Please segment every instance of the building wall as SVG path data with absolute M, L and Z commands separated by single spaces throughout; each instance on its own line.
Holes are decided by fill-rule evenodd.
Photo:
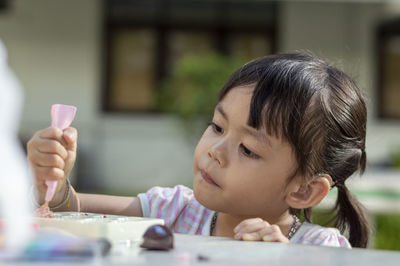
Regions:
M 340 1 L 333 3 L 305 2 L 284 2 L 280 17 L 280 51 L 286 51 L 303 50 L 310 51 L 323 58 L 342 69 L 356 80 L 366 95 L 368 107 L 367 152 L 369 162 L 376 163 L 386 159 L 392 148 L 400 148 L 400 121 L 384 121 L 377 119 L 377 107 L 375 86 L 376 82 L 376 71 L 374 30 L 380 21 L 400 15 L 400 2 L 387 1 L 387 4 L 383 4 L 378 1 L 372 1 L 347 3 Z
M 0 37 L 7 47 L 9 52 L 10 64 L 20 79 L 25 89 L 25 104 L 20 131 L 23 138 L 27 139 L 36 131 L 51 124 L 49 112 L 52 103 L 74 104 L 79 108 L 74 125 L 79 130 L 79 164 L 77 169 L 83 177 L 82 184 L 112 191 L 139 191 L 154 185 L 173 185 L 179 183 L 191 185 L 192 180 L 192 155 L 195 143 L 188 143 L 181 132 L 178 122 L 172 117 L 165 115 L 117 115 L 100 113 L 101 74 L 101 1 L 97 0 L 34 0 L 16 0 L 9 11 L 0 15 Z M 375 73 L 373 53 L 373 31 L 377 21 L 387 14 L 391 16 L 399 14 L 393 6 L 389 8 L 372 0 L 367 4 L 345 4 L 341 1 L 328 4 L 329 8 L 324 4 L 313 1 L 307 3 L 289 2 L 284 1 L 280 9 L 279 30 L 279 51 L 305 50 L 311 51 L 341 67 L 355 77 L 368 95 L 369 115 L 367 152 L 371 161 L 376 162 L 386 157 L 390 148 L 396 145 L 400 146 L 400 122 L 385 122 L 375 119 L 375 95 L 374 91 Z

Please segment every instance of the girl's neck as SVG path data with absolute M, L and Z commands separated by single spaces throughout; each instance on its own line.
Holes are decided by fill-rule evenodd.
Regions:
M 230 214 L 219 212 L 216 222 L 215 227 L 212 233 L 213 236 L 231 237 L 232 238 L 235 236 L 233 231 L 236 226 L 244 220 L 257 217 L 253 217 L 235 216 Z M 261 218 L 271 224 L 275 224 L 279 226 L 283 234 L 287 236 L 291 227 L 292 227 L 294 220 L 292 216 L 291 216 L 288 211 L 283 214 L 277 219 L 272 220 L 267 218 Z

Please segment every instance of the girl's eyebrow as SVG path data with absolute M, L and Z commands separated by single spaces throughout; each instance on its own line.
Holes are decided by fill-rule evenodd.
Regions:
M 221 104 L 219 103 L 217 104 L 215 109 L 222 115 L 224 119 L 228 121 L 229 120 L 227 115 L 223 109 Z
M 260 131 L 258 131 L 254 129 L 249 127 L 244 127 L 243 125 L 242 130 L 243 131 L 247 133 L 247 134 L 252 136 L 262 143 L 266 143 L 267 144 L 271 147 L 272 147 L 272 145 L 270 141 L 265 134 L 264 134 Z
M 271 148 L 272 146 L 272 145 L 270 141 L 265 134 L 262 133 L 262 132 L 246 126 L 242 126 L 241 129 L 243 131 L 249 135 L 253 136 L 255 138 L 259 141 L 263 143 L 267 143 Z M 226 121 L 229 121 L 228 117 L 226 113 L 223 109 L 222 105 L 219 103 L 218 103 L 215 108 L 223 117 Z

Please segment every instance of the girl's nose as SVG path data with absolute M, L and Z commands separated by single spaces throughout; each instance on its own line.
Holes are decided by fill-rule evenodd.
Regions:
M 227 162 L 227 161 L 225 157 L 224 152 L 220 149 L 223 148 L 219 145 L 215 145 L 211 147 L 208 152 L 208 156 L 212 159 L 216 161 L 220 167 L 225 167 Z

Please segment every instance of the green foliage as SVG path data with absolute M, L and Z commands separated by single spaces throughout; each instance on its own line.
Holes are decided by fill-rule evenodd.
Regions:
M 377 215 L 375 221 L 376 225 L 376 229 L 375 242 L 374 248 L 381 249 L 400 250 L 400 240 L 399 236 L 400 228 L 400 214 L 392 214 L 390 215 Z
M 392 151 L 390 153 L 391 166 L 395 168 L 400 168 L 400 147 L 396 146 L 395 148 L 392 148 Z
M 217 102 L 217 95 L 222 86 L 239 65 L 234 59 L 214 53 L 206 55 L 188 55 L 177 61 L 177 63 L 171 75 L 163 81 L 159 92 L 156 98 L 157 107 L 162 111 L 172 113 L 182 119 L 189 134 L 191 134 L 196 126 L 193 126 L 200 120 L 211 119 L 214 108 Z
M 375 222 L 373 231 L 373 235 L 370 239 L 372 248 L 376 249 L 395 250 L 400 250 L 400 240 L 399 236 L 400 228 L 400 214 L 380 214 L 372 216 Z M 334 227 L 332 220 L 334 213 L 330 213 L 325 210 L 317 210 L 313 212 L 313 223 L 329 227 Z
M 327 209 L 329 210 L 314 210 L 312 216 L 312 221 L 313 223 L 321 225 L 325 227 L 334 227 L 334 221 L 336 216 L 336 212 L 331 209 Z

